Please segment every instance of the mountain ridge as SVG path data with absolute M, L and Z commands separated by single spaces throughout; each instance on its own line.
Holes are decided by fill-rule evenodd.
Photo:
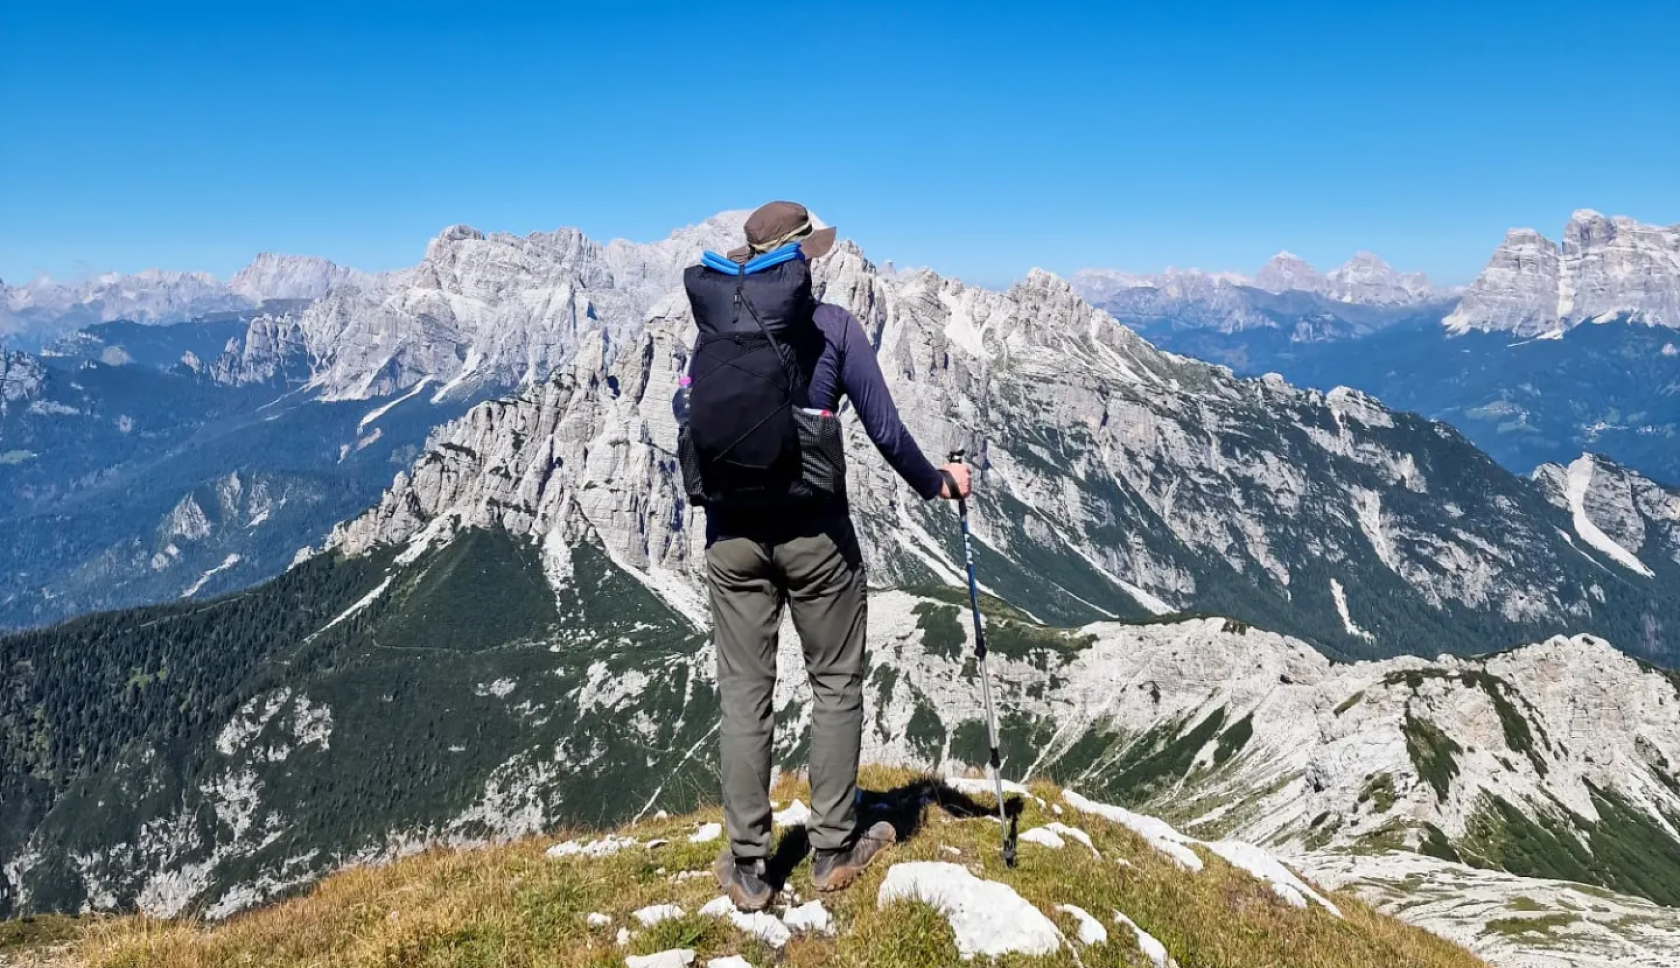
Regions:
M 1201 585 L 1225 599 L 1216 607 L 1359 655 L 1373 645 L 1339 618 L 1323 563 L 1371 560 L 1378 570 L 1339 578 L 1342 588 L 1383 587 L 1455 616 L 1433 634 L 1473 639 L 1558 615 L 1599 623 L 1615 610 L 1592 596 L 1622 597 L 1653 576 L 1635 571 L 1604 576 L 1568 535 L 1575 519 L 1528 482 L 1505 475 L 1446 428 L 1392 413 L 1356 391 L 1298 391 L 1275 380 L 1234 380 L 1226 370 L 1162 353 L 1081 300 L 1067 282 L 1038 271 L 1004 294 L 965 286 L 927 271 L 882 277 L 849 242 L 817 269 L 823 293 L 860 314 L 912 431 L 930 452 L 962 447 L 981 467 L 986 520 L 981 553 L 1035 592 L 1059 622 L 1205 606 Z M 610 335 L 595 334 L 556 378 L 509 401 L 485 404 L 435 434 L 428 455 L 399 477 L 375 510 L 339 528 L 329 545 L 355 553 L 379 545 L 446 540 L 453 527 L 496 525 L 516 534 L 555 535 L 560 547 L 586 523 L 619 561 L 642 573 L 678 607 L 692 612 L 695 563 L 700 514 L 681 505 L 673 458 L 675 427 L 669 404 L 688 354 L 687 305 L 662 302 L 638 340 L 612 355 Z M 879 581 L 913 583 L 950 577 L 959 571 L 933 511 L 907 499 L 893 479 L 866 457 L 852 462 L 852 507 L 864 524 L 866 555 Z M 1637 623 L 1616 636 L 1627 648 L 1661 648 L 1660 639 L 1635 635 Z M 1496 502 L 1462 489 L 1459 479 L 1498 481 Z M 848 419 L 850 452 L 867 456 L 872 449 Z M 1297 570 L 1324 583 L 1308 598 L 1296 579 Z M 1300 618 L 1314 608 L 1327 624 L 1312 633 Z M 1369 615 L 1381 642 L 1404 638 Z M 1028 549 L 1041 560 L 1033 570 L 1014 564 Z
M 1152 274 L 1100 269 L 1080 269 L 1069 280 L 1083 297 L 1148 336 L 1162 330 L 1203 330 L 1225 334 L 1271 329 L 1288 330 L 1292 339 L 1306 341 L 1353 338 L 1400 322 L 1418 313 L 1445 312 L 1456 297 L 1455 291 L 1434 288 L 1422 273 L 1398 273 L 1376 255 L 1362 250 L 1327 275 L 1287 250 L 1276 254 L 1251 277 L 1239 273 L 1171 269 Z

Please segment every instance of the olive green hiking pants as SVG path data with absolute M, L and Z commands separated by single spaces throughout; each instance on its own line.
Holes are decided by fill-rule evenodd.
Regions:
M 778 631 L 785 602 L 800 638 L 813 697 L 808 764 L 811 786 L 810 844 L 817 850 L 838 850 L 850 844 L 856 824 L 856 789 L 862 731 L 866 625 L 866 584 L 861 554 L 850 520 L 844 518 L 825 533 L 770 542 L 740 537 L 718 538 L 706 550 L 709 593 L 714 625 L 721 708 L 721 778 L 726 826 L 731 848 L 739 861 L 771 856 L 771 776 Z

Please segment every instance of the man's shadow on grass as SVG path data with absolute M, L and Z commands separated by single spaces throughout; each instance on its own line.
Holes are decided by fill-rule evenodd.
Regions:
M 937 807 L 955 819 L 971 819 L 997 816 L 996 802 L 980 801 L 948 786 L 939 778 L 923 777 L 887 791 L 862 790 L 858 812 L 859 827 L 864 828 L 885 819 L 895 830 L 897 842 L 904 843 L 918 837 L 926 823 L 929 807 Z M 806 827 L 795 827 L 784 833 L 767 865 L 765 880 L 774 890 L 781 891 L 790 875 L 811 852 Z M 1024 803 L 1018 794 L 1005 797 L 1004 809 L 1009 821 L 1009 839 L 1013 842 Z

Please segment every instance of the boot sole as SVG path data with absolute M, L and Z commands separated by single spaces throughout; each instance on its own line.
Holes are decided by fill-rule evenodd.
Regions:
M 832 893 L 846 889 L 854 883 L 870 865 L 897 843 L 896 836 L 892 839 L 882 839 L 882 843 L 866 862 L 860 865 L 844 867 L 834 870 L 826 881 L 820 882 L 813 878 L 813 887 L 820 893 Z
M 820 893 L 828 894 L 841 891 L 851 886 L 862 873 L 863 868 L 849 870 L 845 875 L 835 875 L 829 880 L 821 884 L 813 883 L 814 888 Z

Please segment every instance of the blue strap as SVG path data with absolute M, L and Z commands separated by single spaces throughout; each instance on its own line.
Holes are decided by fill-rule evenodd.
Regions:
M 726 257 L 710 251 L 704 252 L 700 263 L 710 269 L 730 275 L 749 275 L 791 261 L 805 258 L 798 242 L 794 242 L 755 257 L 744 264 L 739 264 Z
M 714 252 L 706 251 L 702 255 L 701 264 L 710 269 L 730 275 L 741 275 L 743 267 L 731 260 Z

